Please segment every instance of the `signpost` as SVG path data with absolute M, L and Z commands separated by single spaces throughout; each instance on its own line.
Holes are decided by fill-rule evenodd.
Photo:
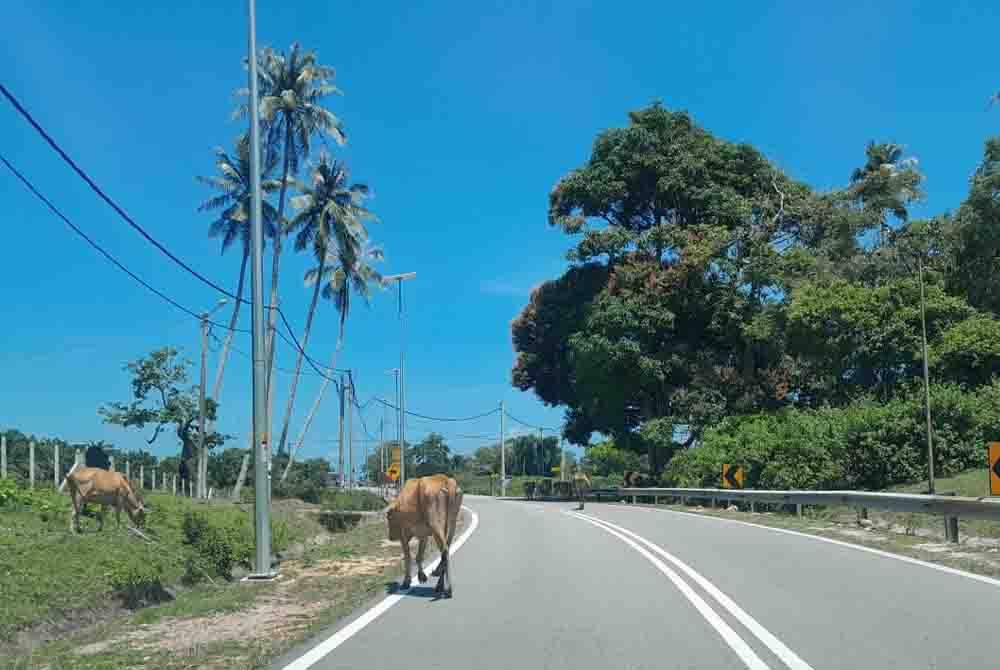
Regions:
M 723 464 L 722 471 L 722 478 L 723 488 L 730 489 L 742 489 L 744 484 L 744 471 L 742 466 L 727 464 Z
M 1000 496 L 1000 442 L 990 442 L 988 446 L 989 478 L 989 495 L 994 496 Z

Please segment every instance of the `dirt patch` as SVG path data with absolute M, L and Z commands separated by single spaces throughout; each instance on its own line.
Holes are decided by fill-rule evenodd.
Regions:
M 862 539 L 868 541 L 884 542 L 889 539 L 881 535 L 877 535 L 871 530 L 849 529 L 833 529 L 836 534 L 856 539 Z
M 387 567 L 398 566 L 400 558 L 370 558 L 366 557 L 355 559 L 329 560 L 320 561 L 307 567 L 294 566 L 297 572 L 296 579 L 336 576 L 340 577 L 349 576 L 370 576 L 381 575 Z
M 18 655 L 44 643 L 64 638 L 93 627 L 128 612 L 117 597 L 109 596 L 91 607 L 63 612 L 57 620 L 44 621 L 17 633 L 8 647 L 0 642 L 0 657 Z

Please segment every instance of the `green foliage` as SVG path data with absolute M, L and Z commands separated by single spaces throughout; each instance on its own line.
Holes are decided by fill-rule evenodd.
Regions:
M 150 555 L 149 560 L 128 562 L 113 565 L 107 575 L 107 581 L 109 588 L 121 597 L 126 607 L 134 609 L 148 603 L 155 603 L 165 599 L 166 593 L 163 582 L 165 572 L 162 564 Z
M 58 513 L 68 509 L 67 500 L 64 496 L 59 495 L 56 490 L 44 487 L 39 487 L 33 490 L 24 485 L 19 485 L 15 479 L 9 477 L 0 479 L 0 510 L 32 510 L 39 514 L 42 521 L 49 521 Z
M 379 511 L 385 508 L 387 504 L 382 497 L 367 491 L 353 490 L 355 491 L 326 491 L 322 497 L 323 509 L 331 511 Z
M 150 353 L 148 357 L 138 359 L 127 364 L 125 368 L 132 376 L 132 401 L 128 403 L 112 402 L 98 409 L 105 423 L 142 429 L 149 425 L 156 426 L 149 442 L 154 442 L 165 426 L 173 426 L 181 447 L 181 458 L 188 459 L 193 458 L 198 441 L 199 409 L 197 387 L 185 387 L 189 361 L 179 359 L 179 351 L 171 347 L 164 347 Z M 229 437 L 216 432 L 205 434 L 205 445 L 210 449 L 223 444 Z M 206 402 L 206 416 L 209 421 L 217 420 L 217 404 L 209 397 Z
M 182 529 L 186 543 L 194 549 L 198 557 L 194 560 L 198 567 L 209 567 L 213 573 L 228 579 L 232 578 L 232 568 L 240 563 L 249 566 L 253 551 L 253 533 L 247 521 L 222 523 L 214 520 L 199 512 L 189 512 L 185 515 Z M 243 517 L 236 517 L 237 521 Z
M 451 453 L 444 437 L 438 433 L 432 432 L 414 447 L 416 468 L 415 473 L 417 477 L 449 472 L 451 465 Z
M 977 315 L 954 325 L 942 333 L 930 352 L 930 362 L 935 374 L 935 378 L 943 378 L 976 387 L 987 384 L 1000 369 L 1000 320 L 986 315 Z
M 607 441 L 587 448 L 584 459 L 587 466 L 594 475 L 607 476 L 624 472 L 628 470 L 638 470 L 640 466 L 638 455 L 632 452 L 616 448 L 613 441 Z

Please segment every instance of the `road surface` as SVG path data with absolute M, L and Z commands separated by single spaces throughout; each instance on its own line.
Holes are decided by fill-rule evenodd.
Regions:
M 807 670 L 962 669 L 1000 667 L 1000 583 L 982 581 L 811 538 L 708 517 L 615 504 L 588 504 L 583 516 L 572 514 L 575 504 L 498 500 L 466 495 L 465 504 L 479 521 L 453 558 L 454 599 L 434 601 L 429 595 L 433 581 L 382 603 L 375 618 L 371 612 L 341 630 L 334 641 L 328 634 L 281 660 L 277 668 L 327 670 L 408 668 L 455 670 L 559 669 L 592 670 L 663 668 L 700 670 L 777 669 Z

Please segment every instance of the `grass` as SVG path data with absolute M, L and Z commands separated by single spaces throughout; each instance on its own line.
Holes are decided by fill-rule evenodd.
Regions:
M 198 510 L 215 522 L 252 530 L 252 511 L 229 504 L 206 504 L 166 494 L 146 493 L 149 508 L 145 532 L 156 541 L 150 544 L 125 530 L 127 518 L 123 513 L 123 528 L 117 529 L 113 512 L 106 515 L 104 532 L 97 532 L 97 519 L 81 518 L 82 535 L 69 532 L 69 497 L 52 491 L 34 495 L 46 497 L 46 512 L 23 505 L 0 505 L 0 612 L 0 649 L 8 645 L 19 631 L 45 624 L 57 630 L 94 619 L 99 611 L 118 608 L 112 582 L 126 570 L 157 566 L 162 572 L 162 583 L 166 586 L 177 584 L 184 572 L 186 562 L 193 550 L 185 544 L 182 526 L 185 512 Z M 323 531 L 315 520 L 287 510 L 276 504 L 273 531 L 275 551 Z
M 399 543 L 385 543 L 385 523 L 370 523 L 309 545 L 301 558 L 281 564 L 281 579 L 271 583 L 204 585 L 180 592 L 173 603 L 145 609 L 67 638 L 40 646 L 11 659 L 0 655 L 0 670 L 25 670 L 42 667 L 53 670 L 148 668 L 155 670 L 178 670 L 197 667 L 230 670 L 268 667 L 271 660 L 333 624 L 386 589 L 387 583 L 399 577 Z M 240 634 L 247 621 L 258 622 L 271 608 L 284 608 L 273 612 L 275 617 L 258 625 L 269 635 Z
M 332 491 L 324 494 L 322 498 L 322 506 L 324 510 L 333 511 L 379 511 L 385 508 L 387 503 L 382 497 L 368 491 L 358 490 L 350 491 Z
M 965 471 L 955 476 L 935 479 L 935 490 L 939 492 L 954 492 L 956 496 L 978 497 L 989 496 L 988 470 L 984 468 Z M 927 481 L 904 485 L 890 488 L 891 491 L 911 493 L 927 493 Z

